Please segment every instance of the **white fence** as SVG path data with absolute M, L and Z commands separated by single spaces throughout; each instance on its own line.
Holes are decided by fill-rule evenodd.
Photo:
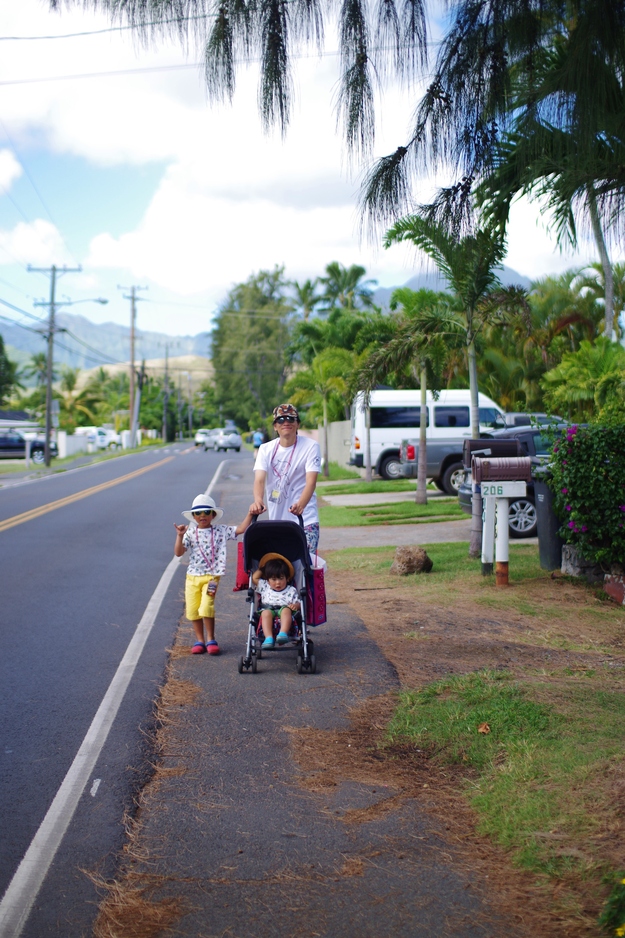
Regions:
M 68 434 L 65 430 L 57 430 L 57 441 L 59 458 L 65 458 L 76 454 L 80 452 L 88 452 L 88 440 L 86 435 L 80 435 Z

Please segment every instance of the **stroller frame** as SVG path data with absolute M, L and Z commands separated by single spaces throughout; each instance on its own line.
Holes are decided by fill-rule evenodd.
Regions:
M 307 585 L 312 575 L 309 552 L 301 516 L 297 525 L 292 521 L 270 521 L 258 522 L 255 517 L 245 532 L 243 540 L 244 565 L 249 577 L 247 601 L 250 605 L 245 653 L 239 658 L 238 669 L 240 674 L 248 670 L 257 673 L 258 661 L 263 658 L 262 647 L 263 634 L 260 628 L 260 614 L 257 599 L 258 595 L 251 576 L 258 567 L 261 557 L 268 552 L 280 553 L 292 563 L 295 570 L 295 582 L 301 606 L 299 612 L 293 614 L 294 639 L 287 645 L 274 647 L 272 653 L 283 652 L 293 647 L 297 649 L 296 668 L 298 673 L 308 672 L 315 673 L 316 665 L 313 642 L 309 637 L 309 626 L 306 621 L 308 600 Z

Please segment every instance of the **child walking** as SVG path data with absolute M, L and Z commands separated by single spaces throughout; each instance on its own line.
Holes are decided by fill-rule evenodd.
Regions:
M 219 654 L 219 647 L 215 637 L 215 596 L 221 576 L 225 573 L 227 541 L 235 538 L 249 527 L 253 515 L 260 513 L 252 505 L 244 520 L 238 526 L 215 524 L 223 515 L 223 510 L 217 507 L 211 496 L 204 494 L 195 497 L 191 510 L 181 513 L 191 524 L 174 524 L 177 534 L 173 553 L 180 558 L 189 549 L 189 564 L 185 585 L 185 615 L 192 623 L 197 640 L 191 649 L 191 654 Z
M 292 613 L 301 608 L 296 588 L 288 582 L 294 578 L 294 568 L 286 558 L 276 553 L 267 553 L 260 559 L 259 568 L 252 574 L 252 579 L 260 594 L 261 626 L 265 638 L 261 647 L 268 650 L 273 649 L 276 641 L 280 646 L 289 642 L 289 633 L 292 627 Z M 275 615 L 280 617 L 280 629 L 275 641 L 273 633 L 273 623 Z

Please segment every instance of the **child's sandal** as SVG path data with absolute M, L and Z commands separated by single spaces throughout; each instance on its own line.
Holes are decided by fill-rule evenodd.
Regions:
M 198 641 L 192 646 L 191 651 L 192 654 L 201 654 L 206 653 L 206 647 L 204 643 Z

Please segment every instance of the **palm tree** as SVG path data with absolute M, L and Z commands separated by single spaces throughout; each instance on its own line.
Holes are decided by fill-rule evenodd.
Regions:
M 402 315 L 391 320 L 394 334 L 384 345 L 371 352 L 354 374 L 351 383 L 354 390 L 364 392 L 367 399 L 377 385 L 408 369 L 414 383 L 420 386 L 420 425 L 417 484 L 415 499 L 416 504 L 427 504 L 427 443 L 426 436 L 428 371 L 440 377 L 448 347 L 440 337 L 425 334 L 421 331 L 419 319 L 423 314 L 447 303 L 446 295 L 427 290 L 414 291 L 408 288 L 401 288 L 393 292 L 391 299 L 391 309 L 402 309 Z
M 316 404 L 321 406 L 324 432 L 324 456 L 323 475 L 329 477 L 328 440 L 329 408 L 331 398 L 338 398 L 339 405 L 347 392 L 346 377 L 354 366 L 354 355 L 347 350 L 338 348 L 327 348 L 319 353 L 313 360 L 308 368 L 296 372 L 286 384 L 285 390 L 291 401 L 298 406 L 305 404 Z
M 545 399 L 555 412 L 566 413 L 569 419 L 584 420 L 594 417 L 601 406 L 605 406 L 611 390 L 622 387 L 625 380 L 625 350 L 619 343 L 613 343 L 606 336 L 600 336 L 594 344 L 587 340 L 582 341 L 578 350 L 565 355 L 558 366 L 545 374 L 542 382 L 545 392 Z
M 325 289 L 319 300 L 325 304 L 327 311 L 337 307 L 348 310 L 354 310 L 358 308 L 371 308 L 373 304 L 373 292 L 370 285 L 374 285 L 378 282 L 374 280 L 362 281 L 367 271 L 363 266 L 353 264 L 348 269 L 338 262 L 332 262 L 326 266 L 326 276 L 318 278 L 320 283 Z
M 79 425 L 80 419 L 86 419 L 90 425 L 95 419 L 94 413 L 86 403 L 89 393 L 87 388 L 77 391 L 78 377 L 80 373 L 80 368 L 73 368 L 63 365 L 61 375 L 60 387 L 61 393 L 61 406 L 66 415 L 66 423 L 72 427 Z
M 479 415 L 476 347 L 476 338 L 486 324 L 500 324 L 529 311 L 524 291 L 519 288 L 502 288 L 496 272 L 505 255 L 505 243 L 498 231 L 477 229 L 474 234 L 459 238 L 441 225 L 429 220 L 424 214 L 407 216 L 399 221 L 387 231 L 383 242 L 386 248 L 397 242 L 410 241 L 429 256 L 449 284 L 457 300 L 458 308 L 437 307 L 418 316 L 420 327 L 426 334 L 437 334 L 463 338 L 467 356 L 471 397 L 471 431 L 474 438 L 479 437 Z
M 317 278 L 314 280 L 308 279 L 301 284 L 297 281 L 292 282 L 295 293 L 295 304 L 297 309 L 301 310 L 303 320 L 307 321 L 321 300 L 320 296 L 316 291 L 319 282 Z
M 47 355 L 44 351 L 31 354 L 30 362 L 23 370 L 24 377 L 35 377 L 35 382 L 37 387 L 42 387 L 46 385 L 47 381 Z M 57 375 L 53 371 L 52 380 L 56 380 Z

